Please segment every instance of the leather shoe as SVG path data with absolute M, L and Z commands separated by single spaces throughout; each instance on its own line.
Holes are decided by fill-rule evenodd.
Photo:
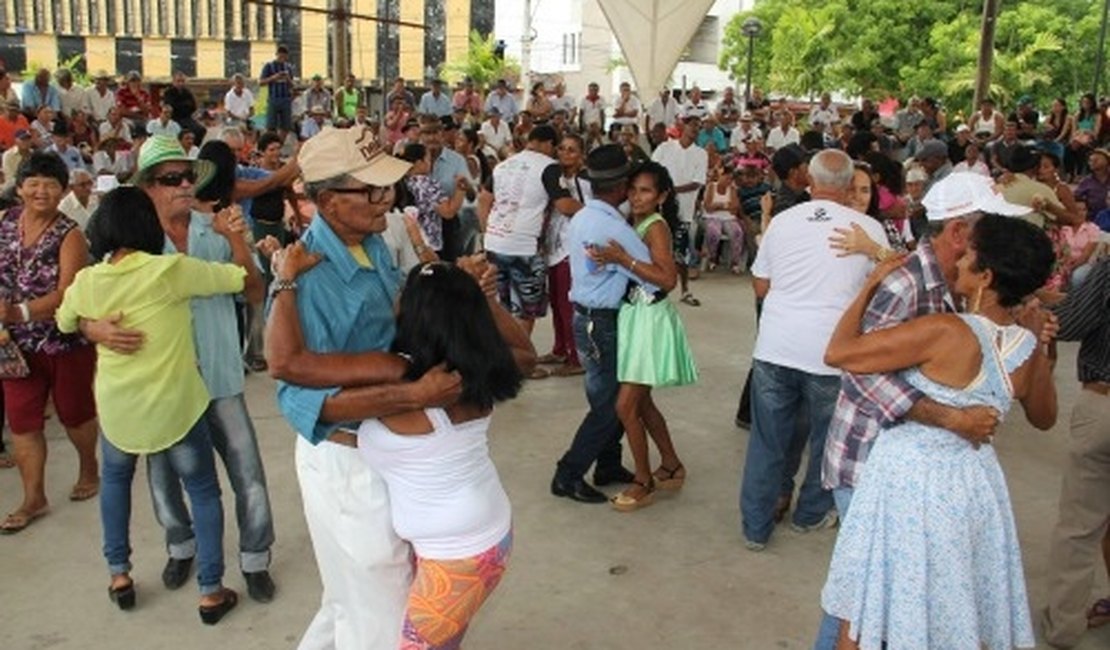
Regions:
M 593 483 L 597 486 L 601 487 L 613 484 L 629 484 L 635 481 L 635 474 L 622 466 L 617 466 L 617 469 L 607 469 L 603 470 L 595 469 L 593 476 Z
M 177 559 L 171 557 L 168 560 L 162 573 L 162 579 L 163 583 L 167 589 L 175 590 L 179 588 L 187 582 L 190 575 L 193 563 L 193 558 Z
M 552 479 L 551 488 L 551 493 L 556 496 L 561 497 L 566 497 L 578 502 L 585 503 L 604 503 L 608 501 L 608 497 L 588 484 L 582 478 L 566 481 L 557 476 Z
M 264 570 L 256 572 L 244 572 L 243 576 L 246 582 L 249 596 L 257 602 L 264 603 L 268 603 L 272 601 L 275 593 L 276 587 L 268 571 Z

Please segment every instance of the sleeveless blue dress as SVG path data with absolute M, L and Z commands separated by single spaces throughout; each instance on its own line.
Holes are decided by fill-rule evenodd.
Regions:
M 827 613 L 850 623 L 852 636 L 863 649 L 916 650 L 931 648 L 950 650 L 1005 650 L 1035 646 L 1018 540 L 1007 486 L 993 446 L 983 445 L 977 451 L 970 443 L 948 431 L 909 421 L 883 432 L 877 438 L 839 534 L 821 601 Z M 978 378 L 962 390 L 932 382 L 916 368 L 903 371 L 904 378 L 935 401 L 953 406 L 990 405 L 1005 415 L 1014 397 L 1009 375 L 1029 357 L 1036 345 L 1034 334 L 1016 325 L 1001 327 L 978 315 L 960 315 L 977 336 L 984 358 Z

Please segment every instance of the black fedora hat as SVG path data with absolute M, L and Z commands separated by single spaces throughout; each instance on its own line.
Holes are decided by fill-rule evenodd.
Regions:
M 622 147 L 615 144 L 608 144 L 597 147 L 586 157 L 586 177 L 591 181 L 611 181 L 626 178 L 632 173 L 632 166 Z

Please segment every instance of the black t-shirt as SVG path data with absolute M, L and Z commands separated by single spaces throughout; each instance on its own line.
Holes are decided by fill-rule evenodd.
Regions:
M 168 104 L 172 107 L 172 119 L 177 122 L 190 119 L 197 109 L 197 105 L 195 97 L 189 89 L 185 87 L 178 88 L 171 85 L 162 92 L 162 102 Z

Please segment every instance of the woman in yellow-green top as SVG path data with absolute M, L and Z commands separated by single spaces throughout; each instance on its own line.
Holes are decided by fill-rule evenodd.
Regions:
M 198 370 L 192 332 L 189 302 L 192 297 L 243 291 L 245 271 L 237 265 L 210 263 L 182 255 L 161 255 L 166 240 L 153 203 L 142 189 L 122 186 L 104 196 L 88 227 L 93 257 L 104 261 L 78 272 L 55 315 L 62 332 L 75 332 L 81 319 L 94 320 L 122 313 L 122 326 L 142 331 L 146 341 L 140 350 L 127 356 L 100 345 L 94 391 L 101 414 L 101 483 L 100 502 L 105 555 L 112 578 L 108 596 L 122 609 L 132 608 L 136 598 L 131 576 L 129 533 L 132 481 L 138 455 L 165 454 L 189 494 L 196 536 L 201 619 L 208 624 L 216 623 L 238 602 L 235 592 L 221 586 L 224 569 L 222 543 L 223 515 L 211 441 L 203 416 L 210 399 Z M 240 222 L 224 222 L 222 228 L 244 228 Z

